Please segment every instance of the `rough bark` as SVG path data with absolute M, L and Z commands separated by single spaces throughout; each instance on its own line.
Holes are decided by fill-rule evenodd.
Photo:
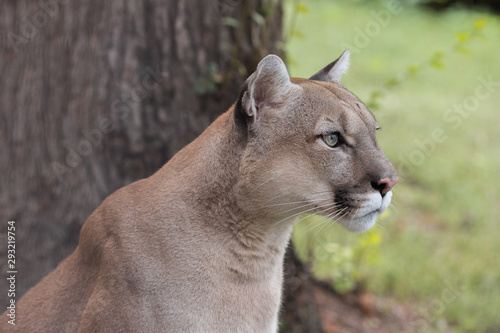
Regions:
M 280 331 L 290 333 L 315 332 L 323 332 L 322 320 L 318 303 L 315 299 L 314 293 L 317 288 L 318 282 L 311 277 L 311 273 L 308 265 L 301 262 L 294 250 L 291 243 L 287 250 L 285 261 L 285 269 L 284 273 L 285 277 L 284 288 L 284 294 L 282 314 L 282 323 Z
M 59 0 L 7 0 L 0 3 L 0 31 L 2 36 L 0 135 L 0 176 L 1 240 L 5 244 L 8 220 L 16 220 L 17 299 L 49 272 L 76 247 L 81 226 L 94 209 L 113 191 L 136 180 L 150 175 L 159 168 L 176 152 L 193 139 L 214 119 L 235 101 L 245 77 L 254 70 L 259 60 L 268 53 L 281 53 L 282 27 L 282 8 L 278 0 L 225 0 L 213 1 L 193 0 L 81 1 Z M 6 245 L 0 247 L 0 272 L 6 273 Z M 5 277 L 0 280 L 0 290 L 8 290 Z
M 281 7 L 278 2 L 263 0 L 239 1 L 206 1 L 198 0 L 88 1 L 50 0 L 35 2 L 27 1 L 2 1 L 0 12 L 3 59 L 0 63 L 1 88 L 0 137 L 1 186 L 2 238 L 6 233 L 7 220 L 16 220 L 17 228 L 18 297 L 50 271 L 76 247 L 80 227 L 93 210 L 113 191 L 137 179 L 149 176 L 199 133 L 237 98 L 239 88 L 247 74 L 264 54 L 279 52 L 278 43 L 281 39 Z M 6 280 L 1 278 L 0 290 L 6 290 Z M 1 272 L 5 273 L 5 260 L 1 259 Z M 2 246 L 0 256 L 5 259 L 6 248 Z

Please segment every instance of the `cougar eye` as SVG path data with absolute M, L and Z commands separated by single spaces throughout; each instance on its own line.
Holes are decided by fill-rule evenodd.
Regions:
M 323 139 L 326 144 L 331 147 L 335 147 L 339 145 L 340 141 L 340 134 L 337 132 L 331 132 L 333 133 L 328 133 L 323 135 Z

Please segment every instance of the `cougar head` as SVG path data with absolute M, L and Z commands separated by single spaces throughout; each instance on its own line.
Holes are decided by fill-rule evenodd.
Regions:
M 345 51 L 339 58 L 308 79 L 291 79 L 283 62 L 278 56 L 270 55 L 264 58 L 246 82 L 234 111 L 235 121 L 246 142 L 240 169 L 241 175 L 237 194 L 239 202 L 254 214 L 274 223 L 290 220 L 301 213 L 319 214 L 337 221 L 350 231 L 359 232 L 367 230 L 375 224 L 378 216 L 388 208 L 392 195 L 392 189 L 398 180 L 396 171 L 378 144 L 375 133 L 379 127 L 375 117 L 359 99 L 340 84 L 339 79 L 349 66 L 349 52 Z

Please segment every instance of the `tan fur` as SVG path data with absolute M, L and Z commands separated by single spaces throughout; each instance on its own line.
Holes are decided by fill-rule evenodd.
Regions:
M 326 215 L 335 213 L 346 207 L 339 222 L 348 228 L 359 231 L 371 226 L 366 217 L 355 217 L 363 206 L 366 195 L 382 197 L 375 185 L 381 179 L 391 179 L 389 190 L 397 180 L 395 170 L 376 143 L 375 134 L 376 120 L 359 100 L 334 80 L 323 82 L 321 73 L 312 80 L 290 79 L 280 59 L 269 55 L 245 84 L 240 100 L 221 116 L 200 136 L 177 154 L 155 174 L 121 189 L 109 196 L 84 224 L 77 249 L 50 274 L 34 287 L 17 303 L 16 327 L 7 324 L 5 313 L 0 324 L 0 331 L 39 332 L 276 332 L 281 293 L 284 254 L 297 213 L 304 211 Z M 350 145 L 331 149 L 322 140 L 322 134 L 330 128 L 339 131 Z M 343 74 L 327 69 L 335 79 Z

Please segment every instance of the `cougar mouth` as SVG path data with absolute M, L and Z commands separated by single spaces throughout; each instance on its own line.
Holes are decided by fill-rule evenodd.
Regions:
M 353 194 L 346 191 L 321 191 L 303 200 L 292 202 L 286 202 L 271 204 L 270 207 L 277 208 L 282 218 L 275 225 L 294 217 L 298 219 L 300 215 L 307 214 L 319 215 L 324 217 L 313 229 L 317 227 L 321 230 L 325 229 L 319 225 L 327 226 L 337 222 L 350 231 L 358 233 L 366 231 L 375 225 L 378 217 L 381 214 L 388 208 L 392 197 L 392 191 L 390 191 L 383 196 L 377 192 L 365 194 Z
M 347 229 L 353 232 L 363 232 L 368 230 L 374 226 L 379 215 L 383 213 L 389 206 L 392 198 L 392 191 L 390 191 L 383 196 L 378 193 L 371 193 L 356 200 L 358 208 L 353 208 L 355 212 L 350 219 L 339 220 L 338 222 Z

